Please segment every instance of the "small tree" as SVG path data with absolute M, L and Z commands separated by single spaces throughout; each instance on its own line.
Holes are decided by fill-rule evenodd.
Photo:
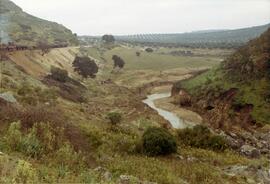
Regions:
M 48 42 L 46 41 L 40 41 L 37 45 L 37 46 L 42 52 L 42 56 L 43 56 L 48 53 L 50 52 L 50 46 Z
M 154 50 L 151 48 L 146 48 L 145 51 L 149 53 L 152 53 Z
M 113 35 L 103 35 L 102 38 L 103 41 L 107 43 L 114 43 L 115 41 L 115 39 Z
M 74 70 L 79 73 L 79 74 L 85 78 L 92 77 L 90 78 L 95 78 L 98 71 L 98 67 L 94 60 L 93 60 L 88 57 L 82 57 L 76 56 L 76 57 L 73 63 Z
M 109 119 L 111 124 L 114 125 L 115 125 L 121 122 L 122 118 L 122 115 L 120 113 L 116 112 L 111 112 L 107 114 L 107 118 Z
M 61 82 L 67 82 L 68 78 L 69 78 L 68 76 L 68 72 L 65 70 L 61 69 L 57 67 L 51 66 L 51 75 L 54 80 Z
M 146 154 L 152 156 L 161 155 L 165 155 L 169 154 L 174 153 L 177 151 L 177 146 L 175 138 L 171 135 L 169 131 L 163 128 L 151 127 L 144 132 L 143 137 L 143 149 Z
M 121 69 L 123 68 L 125 64 L 124 60 L 120 57 L 116 55 L 113 55 L 112 60 L 113 58 L 114 64 L 114 68 L 118 68 L 117 67 Z

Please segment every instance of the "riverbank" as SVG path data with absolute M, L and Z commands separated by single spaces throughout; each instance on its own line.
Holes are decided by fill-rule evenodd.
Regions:
M 160 116 L 169 121 L 173 128 L 180 129 L 194 126 L 202 123 L 202 118 L 196 113 L 186 109 L 180 108 L 172 103 L 171 93 L 170 91 L 172 86 L 170 85 L 165 85 L 167 86 L 162 86 L 156 87 L 151 90 L 151 95 L 146 96 L 148 98 L 142 101 L 154 110 L 157 111 Z
M 180 107 L 173 104 L 173 100 L 172 97 L 169 97 L 165 98 L 159 99 L 155 101 L 155 105 L 159 108 L 161 108 L 165 110 L 169 111 L 175 114 L 182 119 L 187 122 L 193 125 L 200 124 L 204 121 L 203 120 L 202 117 L 198 114 L 194 112 Z

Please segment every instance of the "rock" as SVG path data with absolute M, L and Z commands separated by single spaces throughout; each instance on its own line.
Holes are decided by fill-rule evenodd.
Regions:
M 101 177 L 106 181 L 111 181 L 112 177 L 112 172 L 111 174 L 108 170 L 107 172 L 107 169 L 104 168 L 100 166 L 94 169 L 94 171 L 98 173 L 100 177 Z
M 7 93 L 1 93 L 0 96 L 0 101 L 3 101 L 9 103 L 17 103 L 17 101 L 13 95 L 9 92 L 5 92 Z
M 268 154 L 270 151 L 269 149 L 265 148 L 264 148 L 260 150 L 261 152 L 261 154 Z
M 133 176 L 125 175 L 121 175 L 119 178 L 119 184 L 127 184 L 140 183 L 139 179 Z
M 225 138 L 227 141 L 229 146 L 233 149 L 238 149 L 242 146 L 243 142 L 240 141 L 229 136 L 226 136 Z
M 194 157 L 188 157 L 187 160 L 188 161 L 192 162 L 197 161 L 198 161 L 198 159 Z
M 4 154 L 4 153 L 0 151 L 0 156 L 3 156 Z
M 231 132 L 229 132 L 229 135 L 233 138 L 237 138 L 237 135 Z
M 128 175 L 121 175 L 119 178 L 119 182 L 117 183 L 122 184 L 157 184 L 156 182 L 142 181 L 140 180 L 136 177 Z
M 240 149 L 240 151 L 243 155 L 248 156 L 252 158 L 259 158 L 261 155 L 260 151 L 254 147 L 249 145 L 243 145 Z
M 246 166 L 238 165 L 234 165 L 236 166 L 232 166 L 225 169 L 225 173 L 230 176 L 234 176 L 239 175 L 239 174 L 244 172 L 248 167 Z
M 96 168 L 93 170 L 96 172 L 106 172 L 106 169 L 100 166 Z
M 153 182 L 149 182 L 145 181 L 147 182 L 143 182 L 140 184 L 157 184 L 159 183 Z
M 266 133 L 261 135 L 261 138 L 267 142 L 269 143 L 270 139 L 270 131 Z
M 245 177 L 246 179 L 246 183 L 255 184 L 259 183 L 264 184 L 269 184 L 270 182 L 270 171 L 267 170 L 261 166 L 257 167 L 252 166 L 248 167 L 248 166 L 235 165 L 227 168 L 224 171 L 225 173 L 230 176 L 238 176 Z
M 257 171 L 256 176 L 259 182 L 269 184 L 270 182 L 270 170 L 268 171 L 261 169 Z
M 106 181 L 110 181 L 112 178 L 112 174 L 108 171 L 107 171 L 103 174 L 103 177 Z
M 180 155 L 176 155 L 176 158 L 182 160 L 184 160 L 184 157 Z
M 253 149 L 251 152 L 251 158 L 260 158 L 261 154 L 259 150 L 257 149 Z

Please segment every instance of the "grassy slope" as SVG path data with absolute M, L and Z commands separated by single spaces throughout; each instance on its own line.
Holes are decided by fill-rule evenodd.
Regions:
M 231 52 L 230 50 L 221 51 L 221 50 L 193 49 L 191 50 L 198 56 L 194 57 L 182 56 L 173 56 L 169 53 L 178 49 L 174 49 L 162 48 L 156 49 L 154 53 L 150 53 L 144 52 L 144 49 L 139 47 L 131 47 L 117 46 L 112 49 L 104 49 L 98 47 L 84 48 L 84 52 L 98 60 L 103 61 L 104 65 L 104 70 L 100 76 L 103 78 L 107 78 L 114 79 L 118 84 L 123 85 L 129 87 L 137 87 L 142 85 L 148 83 L 155 81 L 176 81 L 182 79 L 184 75 L 194 71 L 212 67 L 219 64 L 223 57 L 222 52 L 227 54 Z M 112 55 L 118 55 L 123 58 L 126 64 L 123 71 L 113 76 L 111 73 L 113 66 Z M 137 58 L 136 54 L 137 50 L 141 52 L 141 56 Z M 181 49 L 186 50 L 186 47 Z
M 257 75 L 259 75 L 255 73 L 256 70 L 256 58 L 260 58 L 266 54 L 267 57 L 267 51 L 263 50 L 263 46 L 267 47 L 268 41 L 261 41 L 258 39 L 251 42 L 248 48 L 253 49 L 250 53 L 250 58 L 255 58 L 255 59 L 251 59 L 247 62 L 254 62 L 254 72 L 251 74 L 247 72 L 240 71 L 241 66 L 244 66 L 245 62 L 235 67 L 231 70 L 226 69 L 224 65 L 211 70 L 205 73 L 190 80 L 185 81 L 181 83 L 181 86 L 188 90 L 191 94 L 195 96 L 200 94 L 204 91 L 211 90 L 215 90 L 218 88 L 223 89 L 223 91 L 227 90 L 231 88 L 238 88 L 239 92 L 235 99 L 235 103 L 240 104 L 253 104 L 254 108 L 252 114 L 253 118 L 258 122 L 263 123 L 270 123 L 270 113 L 269 115 L 270 105 L 266 99 L 266 95 L 268 92 L 270 87 L 269 84 L 269 79 L 265 76 L 263 74 L 266 70 L 267 73 L 267 68 L 264 69 L 264 71 L 259 71 L 260 75 L 262 74 L 263 76 L 259 77 L 252 77 Z M 234 64 L 234 60 L 229 58 L 225 61 L 228 63 Z M 234 79 L 238 77 L 237 76 L 245 79 L 238 81 Z M 264 38 L 269 38 L 269 30 L 268 35 L 264 34 Z M 262 49 L 255 49 L 258 44 Z M 264 61 L 269 62 L 266 58 Z M 234 55 L 238 55 L 237 51 Z M 240 58 L 237 62 L 241 62 Z M 251 75 L 250 77 L 247 75 Z
M 203 67 L 207 67 L 212 66 L 218 63 L 220 60 L 219 58 L 215 58 L 207 57 L 203 58 L 203 63 L 201 57 L 188 57 L 180 56 L 164 55 L 157 53 L 158 52 L 152 53 L 142 52 L 140 57 L 136 57 L 136 49 L 132 49 L 119 47 L 111 50 L 105 53 L 105 57 L 106 57 L 108 61 L 112 62 L 111 58 L 114 54 L 118 55 L 123 58 L 126 62 L 126 64 L 125 68 L 129 70 L 140 70 L 145 69 L 158 70 L 162 70 L 178 68 L 188 68 Z
M 10 36 L 9 40 L 18 44 L 27 45 L 36 45 L 41 41 L 48 44 L 66 44 L 73 45 L 78 43 L 76 38 L 70 30 L 66 28 L 62 25 L 35 17 L 26 13 L 12 2 L 8 0 L 0 0 L 1 8 L 0 7 L 1 18 L 3 22 L 6 22 L 3 26 L 4 31 Z

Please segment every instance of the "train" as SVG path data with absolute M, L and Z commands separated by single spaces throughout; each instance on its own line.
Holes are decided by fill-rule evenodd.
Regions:
M 0 43 L 0 51 L 11 52 L 15 51 L 28 50 L 42 50 L 46 48 L 47 49 L 57 48 L 61 48 L 68 47 L 68 44 L 56 44 L 48 45 L 32 46 L 18 45 L 12 42 L 10 42 L 6 44 Z

